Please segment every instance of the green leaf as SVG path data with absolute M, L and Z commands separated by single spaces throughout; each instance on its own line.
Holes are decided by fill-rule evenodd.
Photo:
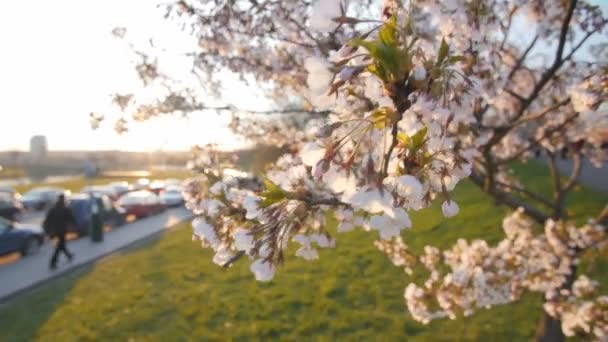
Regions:
M 395 117 L 395 112 L 392 108 L 388 107 L 382 107 L 373 111 L 371 116 L 374 123 L 375 128 L 382 129 L 386 127 L 394 121 Z
M 454 64 L 458 62 L 463 61 L 465 60 L 464 56 L 458 55 L 454 56 L 452 56 L 448 58 L 448 62 L 451 64 Z
M 269 206 L 277 202 L 286 198 L 286 194 L 280 187 L 275 184 L 269 179 L 265 177 L 263 182 L 266 190 L 259 195 L 264 198 L 260 205 L 264 208 Z
M 398 141 L 402 143 L 405 147 L 409 147 L 412 144 L 411 139 L 408 135 L 403 132 L 399 132 L 397 136 Z
M 413 135 L 411 137 L 406 134 L 402 132 L 397 134 L 397 138 L 406 148 L 410 149 L 414 152 L 421 148 L 423 145 L 426 137 L 427 131 L 427 127 L 425 126 Z
M 443 37 L 442 40 L 437 59 L 437 61 L 436 65 L 440 66 L 447 56 L 449 52 L 449 46 Z
M 394 14 L 389 22 L 388 22 L 380 29 L 379 34 L 380 41 L 386 45 L 395 46 L 397 43 L 397 18 Z
M 411 137 L 412 144 L 412 148 L 416 150 L 420 148 L 424 143 L 424 141 L 426 137 L 427 131 L 427 127 L 425 126 L 416 133 Z
M 411 58 L 407 55 L 407 51 L 399 50 L 396 21 L 396 17 L 390 22 L 384 25 L 380 31 L 378 39 L 374 40 L 364 40 L 357 38 L 352 40 L 349 45 L 354 47 L 361 46 L 368 51 L 374 62 L 373 66 L 367 69 L 377 76 L 385 82 L 392 82 L 401 80 L 407 73 L 402 72 L 404 68 L 411 63 Z

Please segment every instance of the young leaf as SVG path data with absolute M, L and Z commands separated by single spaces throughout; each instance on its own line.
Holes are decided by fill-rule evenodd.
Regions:
M 465 60 L 464 56 L 458 55 L 454 56 L 452 56 L 448 58 L 448 62 L 451 64 L 454 64 L 458 62 L 463 61 Z
M 259 205 L 264 208 L 269 206 L 285 198 L 286 196 L 285 192 L 281 188 L 275 184 L 268 178 L 264 178 L 264 185 L 266 189 L 259 195 L 265 199 Z
M 436 66 L 437 64 L 437 66 L 441 65 L 444 60 L 447 56 L 449 52 L 449 46 L 445 40 L 446 39 L 442 38 L 441 44 L 437 58 Z
M 424 139 L 425 141 L 427 131 L 427 127 L 425 126 L 416 133 L 411 137 L 412 144 L 412 148 L 416 150 L 420 148 L 424 143 Z
M 394 121 L 395 117 L 395 112 L 392 108 L 388 107 L 382 107 L 377 109 L 372 112 L 372 121 L 374 122 L 374 126 L 378 129 L 382 129 L 384 128 Z

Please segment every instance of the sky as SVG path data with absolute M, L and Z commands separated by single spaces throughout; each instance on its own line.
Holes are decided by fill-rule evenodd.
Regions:
M 141 86 L 133 70 L 133 55 L 125 42 L 114 38 L 110 33 L 115 26 L 126 26 L 129 41 L 143 42 L 154 35 L 157 44 L 177 53 L 196 43 L 174 23 L 164 20 L 161 11 L 155 7 L 158 0 L 31 0 L 27 1 L 5 1 L 0 6 L 0 150 L 28 150 L 30 136 L 41 134 L 47 136 L 50 150 L 84 150 L 113 149 L 141 151 L 146 150 L 184 150 L 195 144 L 215 142 L 228 149 L 244 146 L 244 141 L 232 135 L 227 127 L 230 117 L 208 113 L 193 114 L 189 118 L 165 117 L 130 126 L 130 133 L 122 135 L 116 134 L 111 123 L 107 122 L 98 130 L 90 130 L 89 113 L 93 111 L 109 112 L 110 94 L 117 92 L 129 92 Z M 230 85 L 237 94 L 240 107 L 251 109 L 268 108 L 260 103 L 261 94 L 227 76 Z M 171 74 L 188 73 L 190 65 L 184 57 L 166 54 L 164 66 L 172 66 Z M 513 38 L 529 36 L 529 27 L 523 22 Z M 593 1 L 607 10 L 608 0 Z
M 164 20 L 155 0 L 106 0 L 102 1 L 84 0 L 34 0 L 30 1 L 10 1 L 0 5 L 0 113 L 0 150 L 28 150 L 30 137 L 37 134 L 46 135 L 50 150 L 86 150 L 109 149 L 134 150 L 175 150 L 186 149 L 197 143 L 216 142 L 229 149 L 243 146 L 243 141 L 233 136 L 226 127 L 230 117 L 208 113 L 193 114 L 190 118 L 166 117 L 130 126 L 130 133 L 122 135 L 116 134 L 110 121 L 99 129 L 94 131 L 90 128 L 89 113 L 93 111 L 108 111 L 111 94 L 117 91 L 128 91 L 141 86 L 133 68 L 133 57 L 126 43 L 113 37 L 110 30 L 118 25 L 128 27 L 128 37 L 135 41 L 154 36 L 162 43 L 179 52 L 179 46 L 185 46 L 191 38 L 179 30 L 176 24 Z M 234 85 L 243 88 L 240 92 L 247 106 L 255 106 L 255 94 L 247 97 L 248 90 L 242 85 Z M 188 60 L 174 60 L 170 64 L 189 71 Z

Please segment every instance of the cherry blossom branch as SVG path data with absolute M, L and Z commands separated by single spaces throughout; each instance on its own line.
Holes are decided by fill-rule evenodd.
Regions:
M 523 208 L 526 214 L 539 223 L 542 224 L 550 217 L 540 210 L 525 202 L 512 196 L 510 196 L 505 192 L 498 189 L 494 186 L 484 191 L 493 196 L 499 203 L 504 204 L 512 208 L 512 209 Z M 469 178 L 473 181 L 473 183 L 484 189 L 486 184 L 485 180 L 488 176 L 482 176 L 474 170 Z
M 545 131 L 543 135 L 539 139 L 530 138 L 527 145 L 523 147 L 508 157 L 497 161 L 497 165 L 505 165 L 510 163 L 520 158 L 523 154 L 532 149 L 537 147 L 540 142 L 544 139 L 561 130 L 564 128 L 579 116 L 579 112 L 569 116 L 565 121 L 553 128 Z
M 520 68 L 527 57 L 529 53 L 535 45 L 539 37 L 539 35 L 537 34 L 528 46 L 520 57 L 516 62 L 514 66 L 511 70 L 507 77 L 507 80 L 510 81 L 514 75 Z
M 501 187 L 519 192 L 539 202 L 540 202 L 549 208 L 553 208 L 553 203 L 548 200 L 548 199 L 544 197 L 539 194 L 533 192 L 522 187 L 498 181 L 494 181 L 496 182 L 494 183 Z

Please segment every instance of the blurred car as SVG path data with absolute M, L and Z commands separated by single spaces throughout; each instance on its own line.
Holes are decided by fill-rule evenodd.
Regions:
M 146 178 L 141 178 L 137 180 L 133 187 L 136 190 L 140 190 L 147 189 L 150 183 L 150 180 Z
M 20 221 L 22 215 L 25 211 L 25 209 L 19 198 L 18 193 L 5 191 L 0 190 L 0 216 L 7 219 L 11 221 Z
M 166 186 L 181 186 L 183 182 L 182 181 L 182 180 L 175 178 L 167 178 L 169 179 L 165 179 L 164 182 Z
M 62 194 L 69 195 L 70 192 L 59 188 L 48 187 L 46 188 L 36 188 L 29 191 L 22 196 L 22 202 L 24 207 L 28 210 L 41 210 L 49 207 L 53 205 L 56 201 L 59 195 Z
M 31 227 L 0 218 L 0 255 L 4 255 L 18 252 L 23 255 L 34 254 L 38 252 L 44 241 L 44 236 L 42 232 L 35 229 L 35 227 Z
M 14 188 L 6 186 L 2 186 L 1 188 L 0 186 L 0 192 L 6 192 L 11 193 L 14 197 L 16 199 L 20 201 L 22 197 L 20 193 L 17 192 Z
M 101 185 L 97 185 L 95 186 L 87 186 L 81 189 L 80 193 L 91 193 L 97 195 L 105 195 L 109 197 L 112 201 L 117 201 L 121 194 L 113 187 L 107 185 L 103 186 Z
M 116 206 L 107 195 L 92 193 L 83 193 L 70 196 L 68 203 L 76 221 L 76 225 L 68 228 L 68 231 L 76 233 L 80 236 L 88 235 L 91 231 L 92 220 L 94 209 L 94 205 L 96 205 L 103 225 L 109 225 L 113 227 L 117 227 L 125 224 L 127 215 L 124 209 Z
M 148 189 L 158 195 L 165 190 L 166 184 L 165 185 L 164 181 L 158 180 L 154 180 L 148 185 Z
M 134 189 L 133 188 L 127 181 L 118 181 L 114 182 L 111 182 L 106 186 L 110 187 L 120 196 Z
M 173 185 L 174 186 L 167 186 L 163 192 L 159 196 L 161 202 L 168 207 L 175 207 L 180 206 L 184 204 L 183 191 L 181 187 Z
M 224 170 L 223 177 L 223 182 L 227 183 L 232 182 L 237 183 L 239 188 L 248 189 L 255 192 L 259 192 L 264 188 L 262 180 L 256 176 L 252 174 L 233 169 L 228 168 Z
M 141 218 L 161 212 L 165 209 L 165 205 L 161 203 L 161 202 L 157 194 L 147 190 L 138 190 L 125 194 L 117 201 L 118 205 L 126 210 L 127 215 L 133 215 L 137 218 Z

